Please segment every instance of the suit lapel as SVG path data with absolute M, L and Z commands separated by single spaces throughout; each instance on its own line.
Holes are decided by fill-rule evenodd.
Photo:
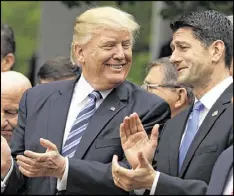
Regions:
M 178 176 L 178 159 L 180 144 L 181 138 L 185 128 L 186 124 L 187 123 L 175 123 L 175 128 L 174 126 L 173 135 L 172 133 L 169 142 L 168 140 L 169 145 L 169 149 L 170 155 L 169 153 L 169 158 L 170 174 L 173 176 Z M 186 122 L 192 109 L 192 106 L 190 106 L 190 107 L 180 114 L 181 115 L 180 118 L 174 120 L 180 120 L 180 122 Z
M 203 140 L 212 128 L 214 124 L 217 120 L 223 113 L 226 109 L 228 105 L 226 104 L 231 102 L 231 95 L 230 91 L 232 91 L 232 84 L 231 84 L 218 99 L 208 113 L 202 123 L 189 148 L 182 166 L 181 171 L 179 175 L 179 177 L 182 177 L 185 171 L 193 157 L 195 152 Z
M 127 94 L 127 90 L 123 88 L 122 87 L 124 84 L 117 88 L 118 89 L 113 89 L 113 90 L 106 98 L 98 108 L 93 116 L 90 121 L 80 142 L 78 146 L 75 154 L 74 157 L 82 159 L 88 149 L 98 135 L 104 127 L 120 110 L 126 106 L 126 101 L 128 96 Z M 112 109 L 115 108 L 114 110 Z
M 62 88 L 58 89 L 51 99 L 50 98 L 49 107 L 48 127 L 47 134 L 47 139 L 49 140 L 56 145 L 59 152 L 60 152 L 62 147 L 63 139 L 66 123 L 68 113 L 75 85 L 77 81 L 79 78 L 76 80 L 67 81 L 68 83 L 67 85 Z M 51 191 L 55 194 L 57 179 L 54 177 L 49 177 L 50 181 L 50 187 Z
M 68 85 L 62 89 L 59 89 L 56 94 L 53 95 L 52 99 L 50 99 L 48 126 L 48 139 L 56 145 L 59 152 L 61 151 L 63 140 L 64 132 L 66 124 L 67 117 L 72 97 L 74 89 L 75 84 L 77 80 L 76 81 L 72 80 L 73 81 L 69 81 Z
M 229 151 L 229 153 L 225 153 L 225 157 L 224 155 L 220 155 L 222 156 L 222 159 L 219 158 L 218 163 L 217 161 L 212 172 L 212 176 L 211 178 L 210 185 L 209 189 L 212 190 L 213 193 L 218 193 L 216 194 L 221 195 L 223 192 L 229 176 L 229 174 L 233 173 L 233 150 Z M 234 146 L 230 147 L 228 148 L 234 148 L 232 147 Z

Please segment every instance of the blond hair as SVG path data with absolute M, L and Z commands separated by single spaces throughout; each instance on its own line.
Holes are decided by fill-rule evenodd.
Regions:
M 101 27 L 110 29 L 119 30 L 126 30 L 130 32 L 132 44 L 134 43 L 136 35 L 140 28 L 140 27 L 134 19 L 134 17 L 128 13 L 120 10 L 117 8 L 106 6 L 104 7 L 98 7 L 89 9 L 79 16 L 76 19 L 74 27 L 74 31 L 73 38 L 71 46 L 71 50 L 70 57 L 73 64 L 77 64 L 76 57 L 74 50 L 74 47 L 76 44 L 83 45 L 87 44 L 91 39 L 95 30 Z

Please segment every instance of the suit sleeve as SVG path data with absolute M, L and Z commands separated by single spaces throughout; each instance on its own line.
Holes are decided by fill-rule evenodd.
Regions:
M 21 174 L 16 164 L 16 156 L 23 153 L 25 149 L 24 142 L 24 134 L 26 119 L 26 102 L 27 92 L 25 92 L 22 97 L 19 106 L 18 120 L 18 124 L 16 128 L 14 129 L 13 134 L 11 140 L 12 141 L 10 146 L 11 148 L 12 156 L 14 160 L 14 166 L 11 174 L 9 178 L 8 182 L 4 191 L 4 194 L 19 194 L 23 192 L 24 190 L 24 185 L 26 181 L 27 178 Z
M 172 195 L 176 194 L 177 195 L 203 195 L 205 194 L 207 189 L 207 185 L 205 182 L 197 180 L 186 180 L 176 177 L 170 176 L 166 174 L 160 172 L 160 174 L 157 185 L 154 195 L 159 195 L 163 194 Z
M 151 108 L 146 115 L 144 115 L 141 119 L 143 125 L 146 132 L 149 134 L 151 133 L 152 129 L 155 124 L 160 124 L 161 126 L 159 127 L 163 127 L 163 126 L 171 116 L 171 112 L 168 103 L 162 100 L 163 101 L 160 101 Z
M 130 194 L 114 185 L 111 168 L 112 164 L 111 163 L 105 164 L 95 161 L 81 160 L 73 158 L 69 160 L 69 166 L 67 186 L 66 190 L 69 194 L 73 194 L 83 189 L 85 190 L 89 189 L 94 191 L 93 194 L 107 194 L 105 193 L 112 194 Z M 160 99 L 160 101 L 155 104 L 149 111 L 144 114 L 146 115 L 141 116 L 141 119 L 146 131 L 150 132 L 155 124 L 159 123 L 160 124 L 164 124 L 170 117 L 170 111 L 169 106 L 167 103 Z M 126 161 L 120 161 L 119 164 L 125 168 L 129 168 L 129 164 L 126 163 Z M 94 186 L 96 188 L 90 188 Z

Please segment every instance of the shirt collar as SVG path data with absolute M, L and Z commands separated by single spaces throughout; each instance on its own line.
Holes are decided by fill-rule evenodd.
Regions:
M 210 110 L 214 104 L 220 96 L 231 83 L 233 83 L 233 79 L 232 76 L 229 76 L 229 77 L 225 79 L 218 84 L 205 94 L 201 97 L 200 102 L 204 105 L 206 109 Z M 194 105 L 198 100 L 196 97 L 195 100 Z
M 77 94 L 80 96 L 77 96 L 76 102 L 79 103 L 80 103 L 85 100 L 90 93 L 95 90 L 85 79 L 83 76 L 83 74 L 81 74 L 80 79 L 78 81 L 75 86 L 74 92 L 75 96 Z M 104 100 L 113 89 L 108 89 L 110 90 L 98 91 L 101 93 L 103 100 Z

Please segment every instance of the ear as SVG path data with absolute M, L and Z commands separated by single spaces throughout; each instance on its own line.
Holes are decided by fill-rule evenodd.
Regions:
M 85 60 L 84 62 L 84 57 L 83 48 L 79 45 L 76 44 L 74 48 L 74 51 L 78 61 L 79 62 L 82 64 L 80 65 L 84 64 Z
M 11 70 L 11 69 L 13 66 L 15 62 L 15 57 L 13 53 L 9 53 L 2 59 L 1 64 L 1 71 L 7 71 Z
M 178 109 L 176 108 L 181 108 L 187 104 L 187 92 L 185 88 L 178 88 L 177 90 L 176 88 L 177 94 L 177 99 L 175 103 L 175 108 Z
M 224 42 L 220 40 L 216 40 L 216 41 L 212 43 L 211 48 L 212 59 L 211 60 L 216 63 L 220 61 L 222 57 L 223 58 L 224 58 L 225 46 Z

